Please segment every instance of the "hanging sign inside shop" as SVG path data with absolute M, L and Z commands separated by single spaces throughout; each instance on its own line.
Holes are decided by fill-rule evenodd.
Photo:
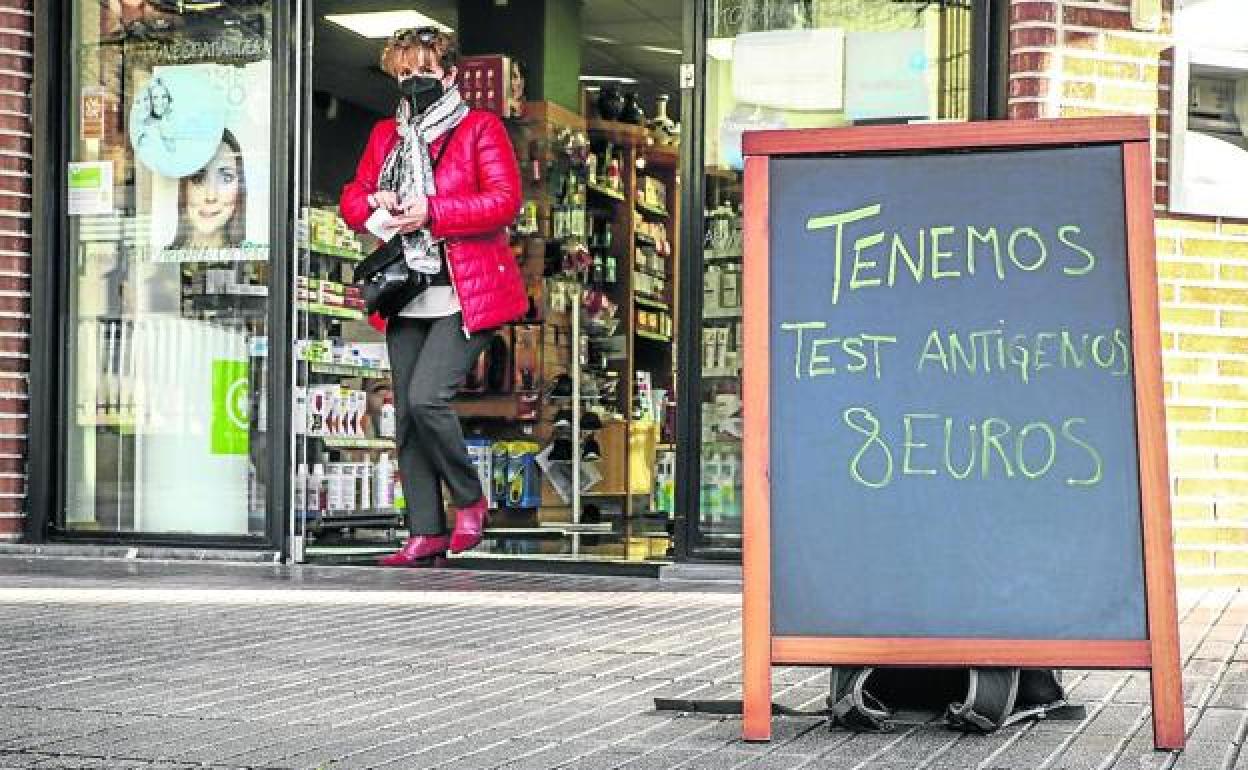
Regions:
M 770 665 L 827 664 L 1140 668 L 1152 671 L 1155 742 L 1166 749 L 1183 745 L 1153 234 L 1149 125 L 1143 118 L 1102 119 L 754 132 L 746 133 L 745 357 L 752 362 L 746 385 L 745 659 L 746 738 L 770 737 Z
M 839 28 L 753 32 L 740 35 L 734 40 L 732 77 L 733 97 L 737 102 L 776 109 L 803 111 L 827 111 L 841 109 L 843 102 L 845 32 Z
M 877 32 L 851 32 L 846 39 L 846 77 L 845 112 L 850 119 L 856 121 L 879 119 L 928 118 L 933 114 L 931 94 L 936 90 L 928 85 L 932 72 L 926 50 L 927 36 L 924 29 Z

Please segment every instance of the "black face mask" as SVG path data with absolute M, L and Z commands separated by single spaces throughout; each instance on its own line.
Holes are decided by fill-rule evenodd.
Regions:
M 404 98 L 408 99 L 415 113 L 419 114 L 424 112 L 444 94 L 444 87 L 440 79 L 433 76 L 418 75 L 407 78 L 398 84 L 400 92 Z

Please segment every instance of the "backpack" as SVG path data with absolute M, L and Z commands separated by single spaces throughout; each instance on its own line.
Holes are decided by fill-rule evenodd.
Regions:
M 943 713 L 946 722 L 951 728 L 969 732 L 988 733 L 1024 719 L 1052 717 L 1067 719 L 1077 717 L 1083 709 L 1068 706 L 1058 671 L 1011 668 L 911 668 L 833 667 L 830 676 L 830 693 L 827 700 L 829 718 L 832 725 L 858 731 L 881 732 L 891 730 L 901 712 Z
M 1058 671 L 1011 668 L 975 668 L 832 667 L 826 710 L 805 711 L 772 704 L 772 714 L 791 716 L 828 716 L 830 726 L 865 732 L 888 732 L 897 724 L 928 721 L 932 713 L 942 714 L 949 727 L 968 732 L 986 733 L 1028 718 L 1081 721 L 1085 715 L 1084 707 L 1068 705 Z M 738 700 L 707 701 L 655 698 L 656 709 L 711 714 L 742 714 L 742 703 Z

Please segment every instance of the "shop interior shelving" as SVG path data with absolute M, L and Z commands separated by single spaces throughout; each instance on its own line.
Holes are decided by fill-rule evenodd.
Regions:
M 699 477 L 699 542 L 694 545 L 701 557 L 738 556 L 741 545 L 742 465 L 740 423 L 735 420 L 734 405 L 739 410 L 741 391 L 741 273 L 743 257 L 741 209 L 742 193 L 742 171 L 718 166 L 705 167 L 706 208 L 701 259 L 703 268 L 702 332 L 700 361 L 701 421 Z

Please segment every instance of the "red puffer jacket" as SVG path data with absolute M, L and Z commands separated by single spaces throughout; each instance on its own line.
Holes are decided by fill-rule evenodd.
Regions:
M 506 130 L 499 117 L 484 111 L 470 110 L 455 130 L 434 174 L 437 193 L 429 198 L 430 230 L 434 238 L 445 238 L 451 277 L 462 308 L 465 331 L 474 332 L 492 328 L 524 316 L 529 303 L 522 275 L 510 249 L 507 227 L 514 221 L 522 202 L 518 165 Z M 362 232 L 372 212 L 366 198 L 377 190 L 377 181 L 386 158 L 399 139 L 393 117 L 376 123 L 358 165 L 355 179 L 345 185 L 340 198 L 340 211 L 348 226 Z M 429 153 L 436 159 L 447 134 L 432 142 Z

